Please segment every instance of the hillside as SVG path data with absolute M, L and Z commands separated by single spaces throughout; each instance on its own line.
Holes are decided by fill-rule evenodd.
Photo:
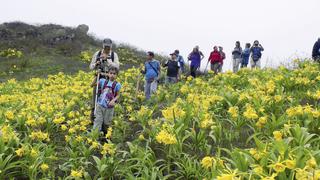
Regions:
M 101 48 L 102 40 L 97 38 L 92 35 L 88 34 L 89 28 L 87 25 L 80 25 L 77 27 L 66 27 L 54 24 L 32 25 L 21 22 L 13 22 L 0 24 L 0 53 L 13 49 L 22 53 L 21 57 L 0 57 L 0 82 L 13 78 L 20 80 L 26 80 L 32 77 L 47 77 L 48 74 L 56 74 L 60 72 L 63 72 L 67 74 L 72 74 L 76 73 L 80 70 L 85 71 L 89 71 L 88 66 L 89 65 L 88 58 L 90 58 L 93 53 Z M 120 60 L 122 69 L 126 69 L 131 67 L 140 65 L 145 59 L 145 52 L 127 44 L 116 44 L 115 42 L 114 49 L 118 53 Z M 164 58 L 158 55 L 158 59 L 163 59 Z
M 136 90 L 137 81 L 143 80 L 138 69 L 130 69 L 121 74 L 117 80 L 122 83 L 121 99 L 116 107 L 113 125 L 108 134 L 109 139 L 107 143 L 98 142 L 98 134 L 88 132 L 92 127 L 89 122 L 91 89 L 88 85 L 91 80 L 91 73 L 81 72 L 72 76 L 61 73 L 42 79 L 37 78 L 22 82 L 11 80 L 0 85 L 0 179 L 15 177 L 19 179 L 54 179 L 60 177 L 64 179 L 220 179 L 319 179 L 320 175 L 320 122 L 320 66 L 307 61 L 298 64 L 293 71 L 286 68 L 257 70 L 242 69 L 236 74 L 229 72 L 215 76 L 211 73 L 196 79 L 189 78 L 173 85 L 160 85 L 159 89 L 149 102 L 145 102 L 142 90 Z

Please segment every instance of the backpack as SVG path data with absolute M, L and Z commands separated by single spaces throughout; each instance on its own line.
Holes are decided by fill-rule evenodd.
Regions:
M 98 92 L 98 96 L 100 96 L 103 90 L 107 88 L 109 88 L 108 90 L 108 94 L 107 92 L 104 98 L 107 100 L 108 103 L 107 104 L 115 97 L 116 97 L 118 93 L 116 91 L 115 93 L 115 88 L 117 84 L 117 81 L 114 81 L 111 86 L 108 86 L 109 80 L 106 80 L 103 85 L 103 88 L 99 87 Z M 108 108 L 113 108 L 113 106 L 108 105 Z
M 102 50 L 100 50 L 97 55 L 97 59 L 95 60 L 99 60 L 100 57 L 102 53 Z M 114 53 L 112 50 L 111 55 L 111 59 L 113 63 L 114 61 Z
M 261 57 L 262 56 L 261 49 L 260 47 L 253 47 L 252 50 L 252 57 L 253 61 L 258 61 Z

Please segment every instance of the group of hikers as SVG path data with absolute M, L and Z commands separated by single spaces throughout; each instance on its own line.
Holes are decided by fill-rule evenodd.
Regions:
M 93 122 L 93 129 L 107 134 L 108 129 L 111 125 L 114 112 L 114 107 L 120 95 L 121 84 L 116 81 L 120 66 L 118 54 L 112 50 L 112 39 L 103 39 L 103 48 L 95 53 L 90 64 L 90 70 L 96 70 L 95 77 L 91 85 L 93 87 L 92 108 L 91 118 Z M 261 62 L 262 52 L 264 49 L 257 39 L 255 40 L 252 46 L 247 42 L 243 50 L 239 41 L 236 42 L 234 50 L 232 52 L 232 56 L 233 72 L 237 72 L 241 68 L 247 67 L 250 59 L 250 64 L 252 68 L 261 68 Z M 145 76 L 144 92 L 146 100 L 150 99 L 151 95 L 156 92 L 161 70 L 161 62 L 155 59 L 155 55 L 152 51 L 148 51 L 146 61 L 144 64 L 144 69 L 139 71 Z M 170 59 L 163 63 L 162 67 L 167 68 L 167 71 L 165 81 L 166 84 L 178 82 L 181 77 L 181 73 L 186 73 L 186 64 L 182 56 L 180 55 L 179 50 L 176 50 L 170 54 Z M 210 69 L 216 74 L 222 72 L 223 63 L 226 57 L 222 47 L 214 46 L 206 65 L 205 72 L 209 63 L 210 63 Z M 188 56 L 188 61 L 191 61 L 190 66 L 190 75 L 195 78 L 196 76 L 196 72 L 200 69 L 201 63 L 204 57 L 203 53 L 199 50 L 199 46 L 196 46 Z M 320 61 L 320 37 L 313 47 L 312 57 L 316 61 Z

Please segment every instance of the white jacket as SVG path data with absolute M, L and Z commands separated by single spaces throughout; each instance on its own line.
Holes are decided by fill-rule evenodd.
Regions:
M 113 63 L 111 58 L 108 58 L 105 65 L 107 68 L 114 67 L 118 68 L 119 69 L 120 64 L 119 62 L 119 58 L 116 52 L 112 52 L 114 53 L 114 59 Z M 98 51 L 93 55 L 92 60 L 89 67 L 92 71 L 93 70 L 96 68 L 96 60 L 99 58 L 97 57 L 100 51 Z M 112 57 L 111 56 L 112 51 L 111 50 L 108 56 L 108 57 Z

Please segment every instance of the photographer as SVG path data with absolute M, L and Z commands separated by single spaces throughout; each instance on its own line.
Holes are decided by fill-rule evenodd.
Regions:
M 109 68 L 114 67 L 118 69 L 119 71 L 119 64 L 120 66 L 119 59 L 117 53 L 113 52 L 112 49 L 112 40 L 107 38 L 103 40 L 103 49 L 102 49 L 98 51 L 93 55 L 92 60 L 89 67 L 92 70 L 96 70 L 95 77 L 92 82 L 97 82 L 99 79 L 104 78 L 108 79 L 107 78 L 106 74 L 108 73 Z M 95 112 L 96 101 L 97 97 L 96 98 L 97 89 L 95 85 L 93 88 L 92 106 L 91 119 L 93 121 L 95 116 L 94 112 Z
M 264 49 L 261 44 L 260 44 L 258 40 L 255 40 L 252 47 L 250 49 L 251 54 L 251 58 L 250 65 L 251 63 L 251 68 L 259 68 L 261 67 L 261 63 L 262 51 L 264 51 Z

